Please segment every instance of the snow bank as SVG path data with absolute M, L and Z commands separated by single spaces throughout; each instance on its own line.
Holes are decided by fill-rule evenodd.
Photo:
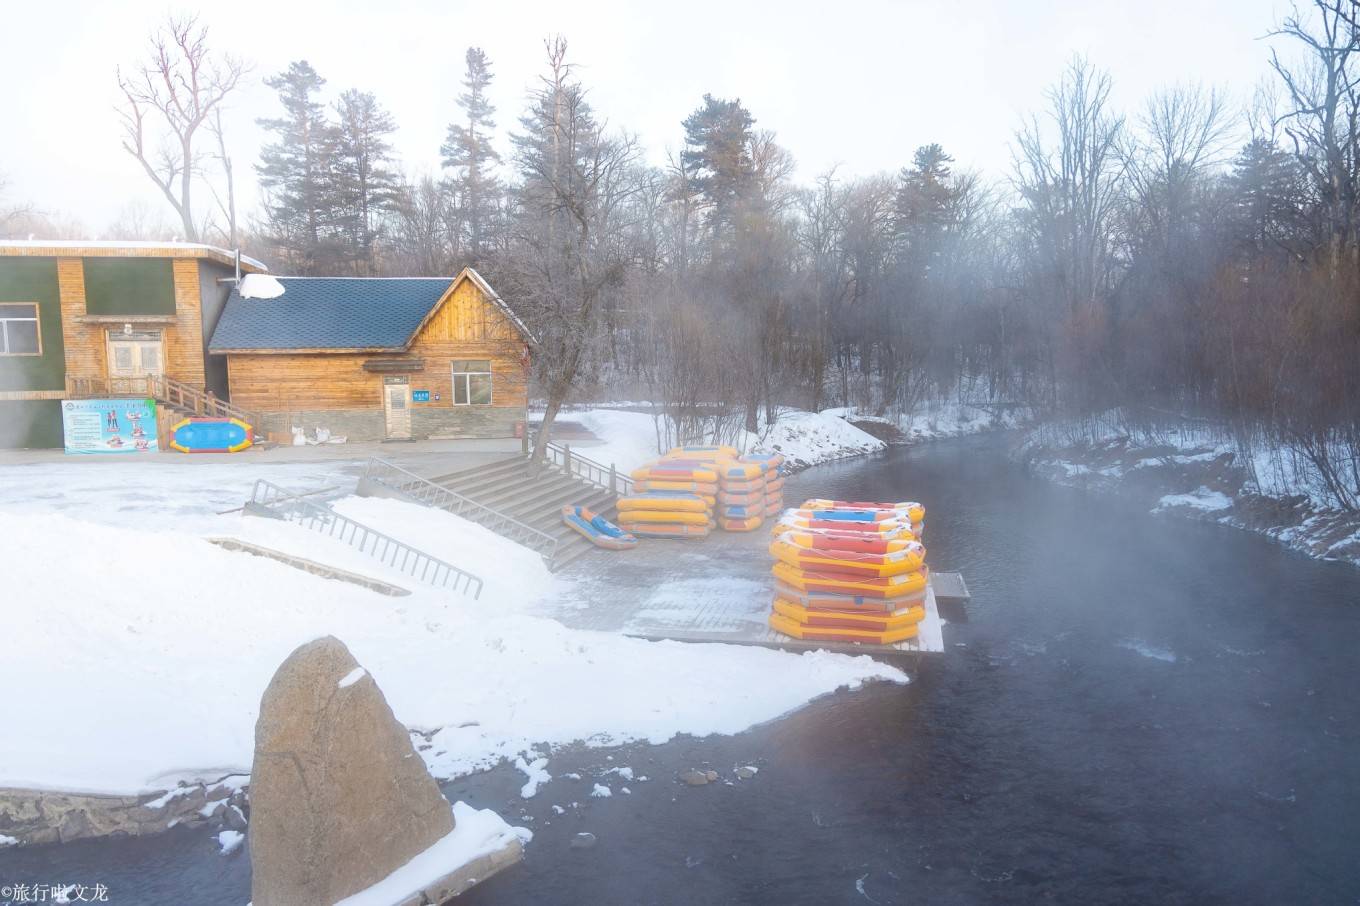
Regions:
M 769 453 L 782 452 L 792 467 L 799 468 L 885 449 L 886 443 L 850 424 L 839 414 L 845 410 L 830 410 L 819 413 L 790 409 L 779 409 L 775 422 L 764 424 L 759 432 L 740 432 L 737 438 L 723 440 L 743 452 Z M 572 411 L 564 416 L 580 423 L 600 439 L 600 443 L 580 444 L 577 448 L 582 454 L 605 465 L 614 464 L 623 472 L 628 472 L 665 451 L 659 450 L 656 417 L 648 413 L 597 408 Z
M 478 602 L 414 584 L 334 540 L 290 524 L 236 516 L 210 517 L 218 491 L 191 469 L 200 479 L 155 510 L 156 482 L 90 488 L 83 509 L 54 494 L 64 512 L 38 512 L 37 498 L 52 487 L 34 483 L 23 501 L 0 503 L 0 571 L 8 591 L 0 600 L 8 652 L 0 662 L 0 688 L 29 690 L 7 700 L 6 721 L 24 730 L 0 740 L 0 786 L 125 793 L 165 790 L 179 779 L 204 779 L 249 770 L 259 698 L 278 664 L 297 646 L 326 633 L 342 638 L 382 688 L 399 719 L 417 731 L 416 745 L 436 776 L 451 778 L 533 750 L 580 741 L 600 745 L 736 732 L 796 709 L 815 697 L 875 679 L 906 682 L 901 671 L 869 659 L 816 652 L 800 656 L 756 648 L 652 642 L 567 629 L 555 621 L 516 613 L 529 597 L 558 588 L 537 558 L 454 517 L 396 501 L 347 500 L 337 507 L 486 577 L 486 589 Z M 411 588 L 414 594 L 397 599 L 210 544 L 194 534 L 237 534 Z M 123 512 L 107 498 L 124 499 L 132 493 L 143 503 Z M 180 469 L 160 467 L 156 476 L 176 477 Z M 92 512 L 100 521 L 71 518 L 74 512 Z
M 1233 506 L 1233 499 L 1220 492 L 1202 486 L 1191 493 L 1163 495 L 1153 511 L 1157 512 L 1176 507 L 1187 507 L 1208 512 L 1212 512 L 1229 509 Z

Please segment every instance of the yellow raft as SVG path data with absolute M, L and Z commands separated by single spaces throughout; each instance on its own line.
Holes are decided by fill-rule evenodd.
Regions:
M 711 497 L 715 496 L 719 490 L 716 482 L 705 482 L 685 480 L 672 480 L 641 479 L 634 482 L 634 490 L 638 492 L 657 491 L 675 491 L 691 493 Z
M 797 639 L 817 641 L 840 642 L 852 642 L 869 644 L 890 645 L 916 637 L 919 625 L 915 623 L 892 630 L 878 631 L 853 628 L 812 626 L 803 624 L 779 612 L 772 612 L 768 619 L 769 626 L 776 631 Z
M 657 510 L 620 510 L 619 515 L 620 526 L 625 523 L 631 524 L 646 523 L 700 525 L 710 525 L 711 517 L 707 511 L 693 512 Z
M 699 539 L 705 538 L 711 533 L 711 526 L 706 522 L 702 524 L 691 524 L 675 522 L 639 522 L 626 520 L 621 517 L 617 525 L 623 530 L 639 537 Z
M 688 459 L 708 461 L 729 460 L 738 459 L 739 453 L 735 448 L 724 445 L 688 445 L 673 448 L 665 455 L 664 459 Z
M 891 599 L 900 598 L 924 592 L 928 582 L 928 575 L 923 569 L 891 577 L 858 577 L 829 573 L 807 572 L 785 562 L 776 562 L 771 571 L 778 581 L 804 592 L 818 592 L 862 596 L 866 598 Z
M 619 498 L 617 508 L 620 514 L 631 511 L 678 512 L 703 513 L 707 511 L 710 507 L 701 496 L 686 492 L 668 491 L 650 491 Z
M 858 629 L 879 632 L 892 631 L 914 625 L 925 618 L 925 608 L 920 605 L 911 606 L 892 613 L 872 613 L 829 611 L 808 608 L 799 604 L 777 597 L 773 603 L 773 610 L 804 625 L 813 627 Z

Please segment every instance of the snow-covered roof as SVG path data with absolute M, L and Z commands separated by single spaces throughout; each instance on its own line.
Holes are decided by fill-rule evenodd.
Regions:
M 0 255 L 28 255 L 33 256 L 77 252 L 83 257 L 198 257 L 209 258 L 228 265 L 233 264 L 236 255 L 234 251 L 203 243 L 142 241 L 138 240 L 32 240 L 0 240 Z M 267 271 L 268 267 L 256 259 L 241 255 L 241 266 L 256 271 Z

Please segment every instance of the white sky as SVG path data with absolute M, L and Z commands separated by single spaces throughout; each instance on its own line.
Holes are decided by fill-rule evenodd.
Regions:
M 253 119 L 279 114 L 273 95 L 259 80 L 304 57 L 328 80 L 328 99 L 349 86 L 374 92 L 400 124 L 395 143 L 407 172 L 435 171 L 469 43 L 484 47 L 495 65 L 493 96 L 502 133 L 514 126 L 528 88 L 541 69 L 543 36 L 564 32 L 596 108 L 613 124 L 638 133 L 656 164 L 681 143 L 681 121 L 707 93 L 740 99 L 795 155 L 804 181 L 838 163 L 846 176 L 899 168 L 917 145 L 937 140 L 965 167 L 1004 176 L 1012 133 L 1076 51 L 1113 73 L 1119 105 L 1131 110 L 1153 89 L 1180 81 L 1201 81 L 1227 88 L 1243 104 L 1266 71 L 1268 44 L 1258 39 L 1287 7 L 1282 0 L 1057 0 L 1050 2 L 912 0 L 638 3 L 332 0 L 324 4 L 235 0 L 204 11 L 214 47 L 241 54 L 255 65 L 249 86 L 233 100 L 228 126 L 246 210 L 259 201 L 252 168 L 263 136 Z M 173 215 L 134 161 L 120 149 L 115 67 L 140 60 L 147 35 L 173 6 L 160 0 L 68 0 L 62 3 L 28 3 L 9 9 L 0 40 L 0 163 L 14 197 L 81 222 L 92 235 L 104 229 L 130 202 L 154 205 L 173 223 Z

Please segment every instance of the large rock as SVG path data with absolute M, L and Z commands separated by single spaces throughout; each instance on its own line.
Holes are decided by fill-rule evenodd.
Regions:
M 255 906 L 326 906 L 375 884 L 453 830 L 453 813 L 373 679 L 363 672 L 344 644 L 331 636 L 298 647 L 281 665 L 263 695 L 258 722 L 251 784 L 250 847 L 253 874 L 252 897 Z

